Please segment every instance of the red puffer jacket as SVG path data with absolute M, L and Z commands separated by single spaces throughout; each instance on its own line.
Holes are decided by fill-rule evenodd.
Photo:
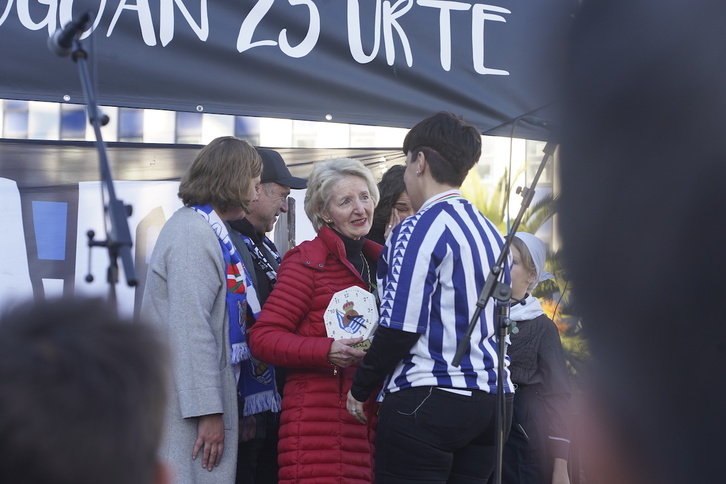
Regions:
M 347 260 L 342 240 L 329 227 L 322 227 L 316 238 L 289 251 L 279 269 L 277 282 L 248 336 L 252 353 L 262 361 L 286 368 L 286 381 L 283 393 L 278 461 L 280 466 L 279 483 L 343 483 L 360 484 L 373 482 L 374 443 L 377 407 L 374 396 L 363 406 L 369 423 L 363 426 L 349 414 L 346 408 L 346 399 L 356 367 L 335 370 L 326 359 L 333 340 L 327 337 L 323 316 L 332 297 L 337 292 L 353 285 L 368 289 L 361 276 Z M 383 247 L 371 241 L 366 241 L 362 250 L 369 260 L 377 261 Z

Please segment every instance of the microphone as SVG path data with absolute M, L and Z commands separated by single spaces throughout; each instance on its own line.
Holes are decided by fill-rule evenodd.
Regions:
M 88 10 L 75 20 L 72 20 L 61 29 L 56 30 L 54 34 L 48 38 L 48 49 L 57 55 L 63 57 L 70 55 L 74 40 L 79 37 L 87 28 L 91 20 L 91 11 Z
M 518 305 L 526 305 L 527 301 L 526 302 L 527 298 L 531 295 L 529 293 L 525 293 L 524 297 L 520 299 L 515 299 L 517 298 L 512 297 L 510 301 L 510 307 L 512 307 Z

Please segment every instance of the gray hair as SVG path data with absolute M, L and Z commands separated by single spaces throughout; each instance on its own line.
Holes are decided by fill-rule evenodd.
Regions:
M 371 171 L 359 161 L 351 158 L 338 158 L 328 160 L 315 164 L 309 177 L 307 190 L 304 202 L 305 211 L 317 233 L 325 223 L 322 213 L 326 211 L 333 193 L 332 188 L 337 182 L 346 177 L 351 176 L 359 177 L 366 182 L 370 196 L 376 206 L 379 200 L 379 191 Z

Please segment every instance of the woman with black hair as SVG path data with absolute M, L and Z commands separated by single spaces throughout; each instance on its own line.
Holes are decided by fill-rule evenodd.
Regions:
M 372 226 L 366 238 L 383 245 L 392 229 L 407 217 L 414 214 L 406 189 L 403 177 L 406 165 L 394 165 L 386 171 L 378 185 L 380 200 L 374 211 Z

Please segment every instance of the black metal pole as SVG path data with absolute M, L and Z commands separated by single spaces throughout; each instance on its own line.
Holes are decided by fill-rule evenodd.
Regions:
M 106 241 L 94 241 L 92 235 L 89 236 L 89 250 L 94 246 L 105 246 L 108 250 L 110 261 L 107 273 L 107 280 L 109 284 L 109 295 L 110 301 L 115 307 L 116 301 L 115 285 L 118 281 L 118 256 L 121 258 L 128 286 L 136 286 L 137 280 L 131 250 L 132 242 L 127 218 L 131 215 L 131 206 L 125 204 L 116 197 L 112 176 L 108 160 L 105 144 L 102 139 L 101 126 L 108 122 L 108 118 L 99 111 L 94 90 L 90 78 L 87 62 L 88 54 L 83 48 L 79 39 L 74 39 L 74 47 L 71 57 L 77 65 L 86 104 L 88 119 L 94 130 L 99 159 L 101 182 L 108 195 L 108 204 L 103 208 L 107 218 Z
M 543 149 L 544 155 L 532 182 L 530 188 L 524 187 L 520 193 L 523 197 L 523 202 L 506 238 L 504 244 L 495 264 L 491 269 L 477 303 L 477 307 L 463 338 L 460 342 L 452 362 L 452 366 L 459 366 L 464 356 L 469 351 L 471 337 L 481 312 L 497 289 L 497 304 L 502 304 L 501 297 L 506 297 L 507 306 L 511 297 L 511 288 L 498 281 L 504 272 L 504 262 L 508 256 L 511 241 L 519 226 L 524 214 L 534 197 L 536 185 L 549 159 L 556 149 L 557 143 L 553 142 L 548 142 Z M 505 405 L 502 376 L 505 372 L 505 363 L 506 335 L 512 323 L 508 317 L 508 308 L 503 312 L 500 306 L 495 323 L 498 357 L 498 366 L 496 416 L 497 429 L 495 474 L 494 484 L 501 484 L 501 473 L 504 439 L 506 433 L 504 413 Z M 509 289 L 507 298 L 505 287 Z

